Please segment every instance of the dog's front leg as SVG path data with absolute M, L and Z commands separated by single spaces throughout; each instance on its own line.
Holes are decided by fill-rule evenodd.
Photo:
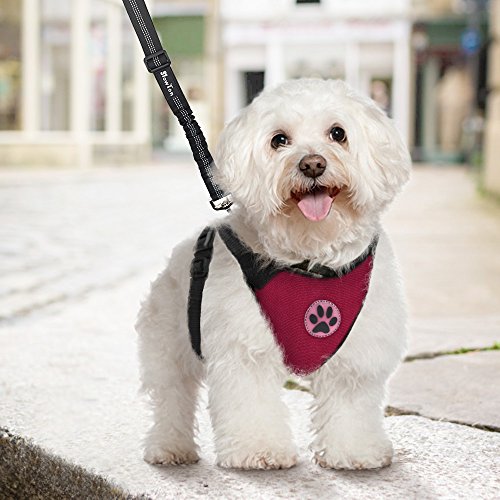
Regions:
M 152 285 L 150 294 L 141 308 L 136 326 L 139 335 L 138 340 L 142 387 L 148 398 L 153 414 L 153 424 L 146 435 L 144 459 L 151 464 L 189 464 L 197 462 L 199 458 L 194 437 L 198 389 L 203 375 L 203 366 L 192 350 L 182 311 L 186 309 L 182 301 L 183 291 L 168 269 L 158 277 Z
M 333 366 L 328 363 L 313 378 L 312 387 L 315 398 L 312 419 L 316 436 L 312 446 L 316 463 L 325 468 L 344 469 L 367 469 L 383 467 L 392 463 L 393 447 L 385 431 L 383 423 L 383 402 L 387 376 L 381 374 L 377 377 L 345 372 L 342 366 Z
M 209 406 L 214 431 L 218 465 L 227 468 L 252 469 L 272 469 L 289 468 L 296 464 L 297 456 L 288 422 L 288 411 L 280 395 L 283 383 L 283 370 L 279 352 L 273 345 L 273 352 L 258 352 L 241 343 L 228 341 L 227 345 L 221 344 L 216 348 L 207 349 L 207 380 L 209 388 Z M 226 332 L 226 339 L 230 339 L 230 332 Z

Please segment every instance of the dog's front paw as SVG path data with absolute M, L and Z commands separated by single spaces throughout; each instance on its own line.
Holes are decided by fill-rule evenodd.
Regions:
M 144 453 L 144 460 L 153 465 L 184 465 L 193 464 L 199 461 L 199 456 L 195 450 L 183 450 L 177 449 L 173 450 L 157 445 L 147 447 Z
M 372 469 L 384 467 L 390 465 L 392 461 L 393 451 L 392 443 L 387 438 L 379 441 L 365 441 L 363 445 L 350 447 L 345 443 L 335 445 L 315 452 L 314 457 L 314 462 L 324 468 L 339 469 Z
M 281 451 L 267 450 L 263 450 L 258 452 L 237 452 L 222 456 L 219 456 L 218 463 L 219 467 L 227 468 L 244 469 L 248 470 L 253 469 L 287 469 L 293 467 L 297 462 L 297 453 L 293 450 Z

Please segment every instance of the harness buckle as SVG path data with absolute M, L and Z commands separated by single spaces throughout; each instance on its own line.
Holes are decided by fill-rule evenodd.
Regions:
M 196 279 L 206 278 L 208 275 L 210 261 L 211 260 L 204 256 L 198 256 L 192 261 L 191 268 L 191 278 Z
M 213 246 L 213 242 L 215 234 L 215 229 L 208 227 L 203 230 L 198 239 L 194 256 L 191 265 L 191 277 L 194 279 L 199 279 L 206 278 L 208 275 Z
M 145 57 L 144 62 L 149 73 L 155 73 L 164 69 L 171 66 L 171 61 L 166 51 L 164 49 Z M 156 58 L 158 58 L 159 62 L 161 63 L 160 66 L 156 66 L 153 60 Z

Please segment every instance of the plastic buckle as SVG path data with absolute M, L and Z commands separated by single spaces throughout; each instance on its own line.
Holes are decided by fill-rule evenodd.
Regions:
M 171 61 L 168 56 L 165 50 L 163 49 L 146 57 L 145 56 L 144 62 L 148 71 L 151 73 L 155 73 L 159 71 L 171 66 Z M 157 58 L 162 63 L 160 66 L 156 66 L 153 60 Z
M 191 266 L 191 278 L 197 279 L 206 278 L 208 275 L 212 252 L 215 233 L 214 229 L 208 226 L 200 235 L 197 242 L 195 254 Z
M 191 270 L 191 277 L 195 279 L 199 279 L 204 278 L 208 276 L 209 266 L 209 260 L 205 257 L 197 257 L 192 261 Z

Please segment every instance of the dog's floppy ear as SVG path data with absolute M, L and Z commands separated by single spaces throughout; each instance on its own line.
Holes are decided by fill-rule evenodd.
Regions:
M 249 182 L 244 173 L 247 169 L 252 155 L 252 145 L 254 138 L 248 136 L 248 129 L 245 124 L 248 120 L 247 109 L 243 109 L 238 116 L 237 116 L 227 124 L 221 133 L 215 153 L 215 157 L 216 167 L 214 171 L 214 175 L 217 182 L 223 189 L 234 194 L 240 192 L 245 188 L 244 184 Z
M 371 100 L 366 99 L 361 107 L 360 114 L 364 119 L 360 121 L 361 125 L 358 131 L 359 135 L 357 139 L 357 162 L 362 173 L 372 179 L 372 189 L 370 194 L 373 199 L 381 201 L 384 205 L 391 201 L 409 179 L 411 168 L 411 158 L 403 138 L 391 119 Z
M 276 187 L 268 176 L 272 176 L 273 171 L 262 167 L 267 162 L 262 146 L 265 140 L 265 128 L 258 118 L 259 114 L 254 112 L 255 103 L 248 107 L 243 109 L 240 114 L 227 125 L 221 134 L 215 155 L 216 165 L 214 172 L 215 179 L 224 190 L 233 194 L 234 200 L 247 208 L 251 207 L 254 213 L 272 211 L 280 203 L 276 193 Z M 267 186 L 268 190 L 262 189 L 263 182 Z

